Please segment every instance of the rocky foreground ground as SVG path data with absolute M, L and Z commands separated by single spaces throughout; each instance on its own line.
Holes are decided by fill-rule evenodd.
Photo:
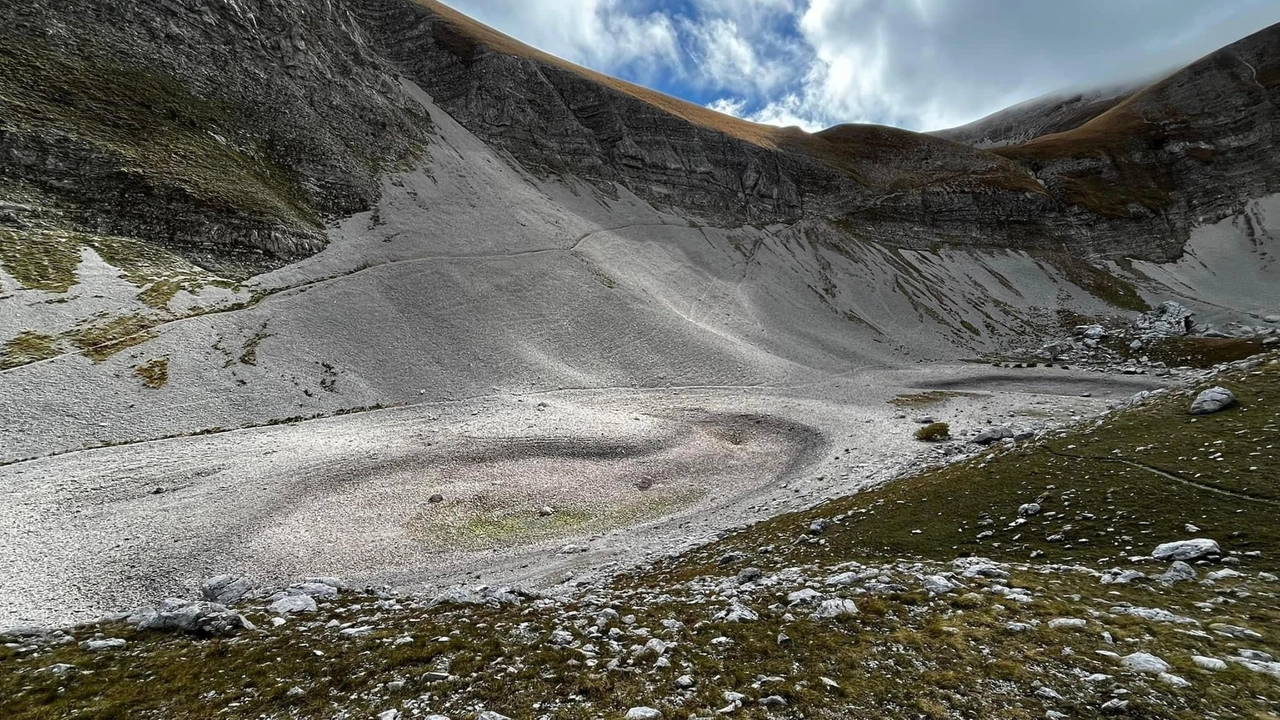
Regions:
M 66 630 L 10 630 L 0 654 L 0 715 L 16 718 L 88 717 L 562 718 L 617 717 L 1127 717 L 1210 718 L 1273 717 L 1280 699 L 1280 530 L 1277 526 L 1280 358 L 1273 353 L 1201 373 L 1173 390 L 1149 393 L 1087 424 L 1021 441 L 1009 438 L 966 460 L 733 532 L 710 545 L 558 598 L 509 587 L 458 588 L 435 597 L 400 596 L 377 588 L 355 589 L 334 578 L 308 578 L 286 588 L 254 588 L 232 576 L 210 578 L 201 601 L 174 600 Z

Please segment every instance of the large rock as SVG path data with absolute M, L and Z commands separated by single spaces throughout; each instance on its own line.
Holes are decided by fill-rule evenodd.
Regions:
M 1162 560 L 1174 561 L 1179 560 L 1184 561 L 1195 560 L 1212 555 L 1220 555 L 1221 551 L 1217 542 L 1211 539 L 1202 538 L 1170 542 L 1158 545 L 1152 552 L 1152 557 Z
M 815 619 L 828 619 L 856 615 L 859 611 L 853 600 L 839 598 L 837 599 L 829 599 L 822 602 L 812 614 L 811 617 Z
M 105 639 L 93 639 L 82 642 L 81 647 L 87 651 L 94 652 L 104 650 L 120 649 L 126 646 L 127 640 L 120 638 L 109 638 Z
M 935 574 L 924 577 L 922 581 L 922 585 L 925 590 L 933 595 L 942 595 L 950 593 L 961 587 L 948 578 L 942 575 Z
M 1057 360 L 1067 357 L 1076 350 L 1075 345 L 1068 341 L 1059 341 L 1046 344 L 1035 353 L 1038 358 L 1046 360 Z
M 1165 301 L 1154 309 L 1138 317 L 1133 324 L 1133 329 L 1145 337 L 1183 336 L 1189 334 L 1193 326 L 1192 319 L 1193 313 L 1183 305 L 1172 301 Z
M 306 595 L 313 598 L 324 599 L 335 598 L 338 594 L 338 588 L 332 585 L 326 583 L 312 582 L 306 582 L 289 587 L 286 592 L 292 595 Z
M 1173 562 L 1167 570 L 1159 578 L 1160 582 L 1167 584 L 1175 584 L 1181 582 L 1194 581 L 1197 576 L 1196 570 L 1184 561 L 1179 560 Z
M 971 440 L 972 443 L 982 445 L 989 445 L 995 442 L 1005 439 L 1013 438 L 1015 434 L 1010 426 L 997 426 L 981 433 Z
M 745 606 L 735 602 L 731 607 L 720 615 L 718 618 L 725 622 L 753 622 L 758 620 L 759 616 L 756 612 Z
M 1224 388 L 1215 386 L 1200 393 L 1191 404 L 1190 413 L 1194 415 L 1205 415 L 1215 413 L 1226 409 L 1236 404 L 1236 399 L 1230 391 Z
M 1134 671 L 1148 673 L 1164 673 L 1171 669 L 1171 665 L 1158 657 L 1149 653 L 1143 652 L 1137 652 L 1126 656 L 1121 661 L 1124 666 Z
M 246 578 L 224 574 L 209 578 L 201 585 L 201 593 L 204 600 L 225 605 L 229 605 L 241 600 L 253 587 Z
M 268 606 L 268 611 L 274 614 L 283 615 L 300 612 L 313 612 L 317 610 L 317 604 L 314 598 L 308 595 L 302 594 L 285 596 L 275 601 Z
M 172 631 L 206 635 L 231 635 L 243 630 L 252 630 L 256 627 L 243 616 L 227 609 L 224 605 L 205 601 L 189 602 L 178 599 L 167 599 L 157 608 L 148 607 L 135 610 L 127 620 L 141 630 Z

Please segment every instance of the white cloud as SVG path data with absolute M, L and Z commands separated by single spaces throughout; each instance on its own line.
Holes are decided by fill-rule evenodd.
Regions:
M 634 13 L 620 0 L 448 0 L 448 4 L 471 17 L 540 49 L 579 64 L 606 72 L 628 70 L 641 75 L 680 64 L 677 29 L 671 16 L 658 12 Z
M 926 130 L 964 123 L 1023 100 L 1063 88 L 1093 86 L 1146 77 L 1174 68 L 1271 23 L 1280 22 L 1280 3 L 1270 0 L 1074 0 L 1070 2 L 1029 2 L 1025 0 L 680 0 L 497 0 L 446 0 L 460 10 L 544 50 L 607 73 L 617 74 L 755 121 L 815 129 L 845 122 L 873 122 Z
M 701 23 L 685 22 L 683 26 L 691 41 L 692 64 L 689 73 L 691 82 L 723 89 L 744 90 L 750 89 L 760 93 L 769 92 L 788 79 L 791 70 L 783 64 L 786 60 L 777 56 L 762 58 L 756 52 L 757 43 L 740 33 L 738 25 L 731 19 L 715 18 Z
M 721 98 L 711 102 L 706 105 L 707 108 L 724 114 L 736 117 L 742 117 L 747 103 L 742 99 Z

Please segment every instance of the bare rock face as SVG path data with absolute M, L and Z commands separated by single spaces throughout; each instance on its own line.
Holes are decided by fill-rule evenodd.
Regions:
M 574 67 L 510 40 L 430 0 L 350 0 L 381 51 L 471 132 L 508 151 L 534 172 L 575 175 L 606 188 L 616 182 L 660 206 L 670 206 L 725 224 L 815 216 L 836 218 L 859 236 L 894 245 L 970 244 L 1164 260 L 1179 257 L 1193 223 L 1227 215 L 1244 199 L 1278 191 L 1280 181 L 1270 169 L 1280 158 L 1274 127 L 1280 72 L 1273 47 L 1280 43 L 1280 27 L 1264 30 L 1142 91 L 1127 87 L 1055 112 L 1028 142 L 991 152 L 936 136 L 872 126 L 838 126 L 810 136 L 796 129 L 761 128 Z
M 858 238 L 917 249 L 948 245 L 1005 246 L 1073 257 L 1177 258 L 1193 224 L 1229 215 L 1246 199 L 1280 191 L 1280 143 L 1275 125 L 1280 83 L 1280 26 L 1257 33 L 1145 89 L 1035 111 L 1035 129 L 1001 136 L 1034 139 L 989 150 L 934 135 L 868 125 L 842 125 L 817 133 L 755 125 L 567 64 L 475 23 L 433 0 L 242 1 L 124 0 L 117 2 L 37 0 L 0 6 L 0 231 L 16 236 L 51 228 L 126 235 L 173 248 L 203 266 L 242 276 L 296 260 L 323 247 L 325 222 L 369 208 L 378 195 L 379 174 L 421 154 L 431 122 L 400 81 L 409 77 L 466 128 L 537 175 L 584 180 L 606 195 L 621 185 L 655 205 L 726 226 L 815 218 L 831 219 Z
M 126 0 L 115 2 L 37 0 L 0 5 L 0 199 L 19 209 L 2 224 L 17 232 L 57 228 L 130 236 L 161 244 L 208 266 L 244 274 L 298 259 L 323 248 L 323 221 L 367 209 L 377 196 L 379 168 L 411 154 L 424 141 L 431 124 L 419 106 L 407 98 L 388 63 L 369 51 L 363 33 L 340 4 Z

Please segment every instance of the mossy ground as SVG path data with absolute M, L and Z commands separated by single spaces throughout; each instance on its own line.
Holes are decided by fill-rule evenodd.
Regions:
M 406 526 L 407 530 L 430 545 L 442 548 L 476 550 L 496 549 L 515 544 L 527 544 L 596 532 L 604 532 L 662 517 L 697 503 L 705 494 L 702 490 L 693 488 L 681 489 L 653 488 L 640 499 L 624 499 L 612 504 L 604 503 L 587 507 L 555 509 L 552 514 L 543 516 L 536 510 L 525 507 L 504 507 L 497 501 L 473 507 L 451 508 L 447 506 L 437 506 L 412 518 Z
M 306 203 L 297 181 L 267 159 L 261 148 L 243 147 L 244 139 L 235 137 L 237 107 L 200 97 L 175 79 L 137 68 L 120 65 L 83 47 L 75 57 L 43 43 L 0 37 L 0 127 L 13 132 L 61 132 L 91 143 L 129 172 L 141 174 L 160 187 L 177 189 L 202 202 L 239 211 L 250 217 L 298 226 L 318 227 L 318 220 Z
M 48 335 L 27 330 L 6 341 L 0 353 L 0 370 L 8 369 L 22 365 L 47 359 L 57 356 L 61 352 L 56 339 Z
M 163 357 L 150 360 L 135 367 L 134 372 L 141 380 L 144 386 L 153 389 L 158 389 L 167 384 L 169 377 L 169 357 Z
M 922 408 L 940 404 L 950 399 L 972 397 L 977 396 L 972 393 L 953 391 L 930 390 L 916 393 L 904 394 L 899 395 L 889 401 L 892 405 L 902 408 Z
M 155 335 L 150 329 L 156 324 L 153 319 L 139 314 L 113 316 L 103 313 L 93 320 L 83 322 L 65 335 L 81 352 L 95 362 L 102 362 L 121 351 L 152 339 Z
M 1280 645 L 1280 587 L 1257 574 L 1280 567 L 1280 529 L 1273 521 L 1279 496 L 1280 364 L 1208 380 L 1233 389 L 1243 406 L 1192 421 L 1185 408 L 1196 386 L 1051 439 L 991 450 L 978 458 L 754 525 L 711 545 L 632 573 L 566 604 L 542 602 L 515 607 L 454 606 L 399 610 L 366 597 L 338 601 L 315 615 L 272 629 L 260 613 L 252 617 L 267 629 L 229 640 L 176 637 L 104 626 L 103 631 L 130 641 L 125 650 L 88 653 L 72 643 L 29 658 L 0 647 L 0 716 L 30 718 L 298 718 L 367 717 L 410 701 L 418 709 L 466 719 L 485 707 L 520 719 L 618 717 L 635 704 L 658 707 L 666 717 L 713 716 L 728 689 L 749 696 L 734 718 L 1043 718 L 1046 705 L 1071 717 L 1097 717 L 1102 700 L 1128 698 L 1128 718 L 1273 718 L 1280 703 L 1280 681 L 1232 663 L 1216 674 L 1195 668 L 1190 655 L 1224 656 L 1240 645 L 1210 632 L 1108 612 L 1122 602 L 1195 616 L 1205 628 L 1216 621 L 1244 625 L 1262 634 L 1244 646 L 1275 653 Z M 1035 599 L 1015 603 L 987 591 L 932 597 L 917 587 L 858 597 L 857 616 L 818 621 L 785 606 L 786 585 L 747 597 L 761 615 L 755 622 L 729 623 L 715 619 L 739 570 L 753 564 L 770 577 L 821 577 L 854 562 L 896 573 L 936 572 L 957 557 L 973 554 L 1011 563 L 1007 586 L 1026 589 Z M 1093 568 L 1127 565 L 1160 542 L 1185 537 L 1187 522 L 1234 554 L 1241 576 L 1209 583 L 1101 585 Z M 581 651 L 547 643 L 552 630 L 568 627 L 581 634 L 602 604 L 623 614 L 623 662 L 613 671 Z M 1102 653 L 1151 652 L 1169 661 L 1190 687 L 1173 687 L 1150 675 L 1128 672 Z M 673 643 L 665 669 L 624 648 L 644 644 L 641 626 Z M 348 639 L 323 626 L 331 617 L 343 624 L 375 626 L 370 635 Z M 1087 619 L 1084 630 L 1052 629 L 1045 621 L 1063 616 Z M 1014 526 L 1019 504 L 1036 500 L 1044 511 Z M 58 676 L 41 668 L 69 663 L 86 673 Z M 755 701 L 767 695 L 782 697 L 787 706 L 769 710 Z M 836 519 L 817 537 L 807 530 L 817 518 Z M 689 673 L 696 687 L 679 692 L 674 678 Z M 431 683 L 422 675 L 443 670 L 451 679 Z M 1061 695 L 1050 702 L 1037 695 L 1044 686 Z M 1091 672 L 1108 676 L 1104 683 L 1085 682 Z M 407 680 L 403 690 L 389 690 L 385 682 Z M 684 629 L 662 629 L 672 619 Z
M 26 288 L 53 293 L 66 293 L 79 282 L 78 269 L 83 248 L 92 249 L 107 263 L 121 271 L 120 277 L 139 288 L 138 299 L 153 309 L 165 311 L 177 293 L 184 290 L 194 293 L 205 287 L 234 288 L 235 284 L 195 266 L 175 254 L 157 246 L 128 238 L 62 230 L 0 228 L 0 266 Z

